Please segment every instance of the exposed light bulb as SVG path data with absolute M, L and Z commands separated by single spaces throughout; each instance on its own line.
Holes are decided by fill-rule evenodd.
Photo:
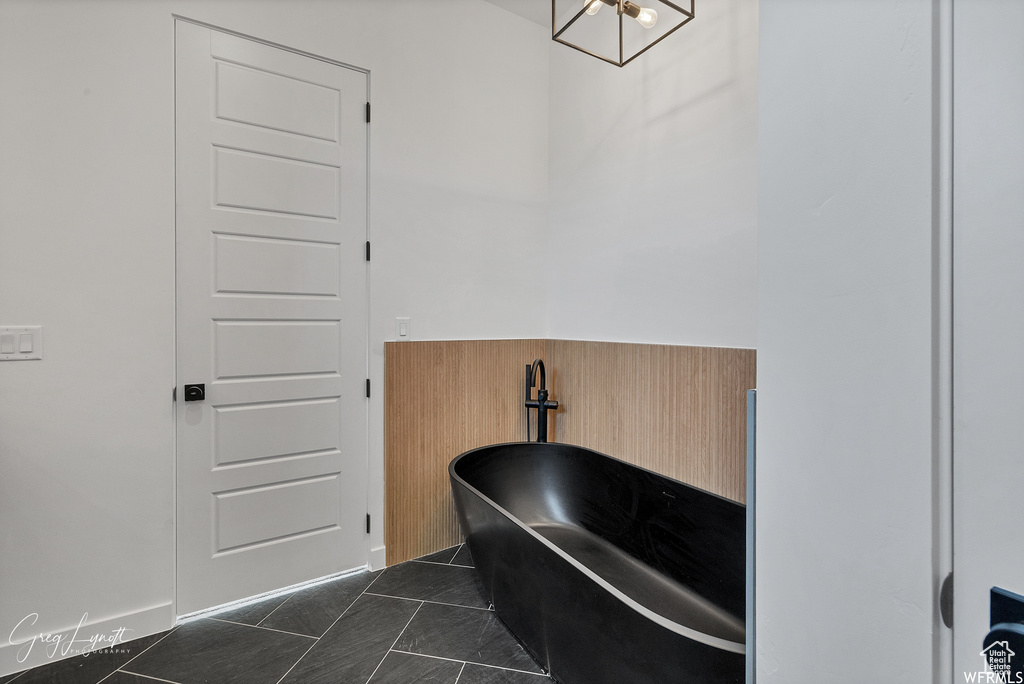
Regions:
M 635 18 L 642 27 L 649 29 L 653 27 L 657 23 L 658 17 L 657 12 L 653 9 L 640 7 L 638 15 Z
M 603 4 L 602 0 L 593 0 L 586 6 L 586 13 L 592 16 L 596 14 L 601 8 Z
M 621 4 L 621 13 L 625 14 L 637 20 L 640 25 L 648 29 L 654 26 L 657 22 L 658 16 L 656 11 L 649 8 L 641 7 L 627 0 Z

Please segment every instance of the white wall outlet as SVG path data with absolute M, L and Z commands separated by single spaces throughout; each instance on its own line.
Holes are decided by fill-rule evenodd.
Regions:
M 0 328 L 0 361 L 25 360 L 37 360 L 42 359 L 42 326 L 7 326 Z
M 396 339 L 399 341 L 406 341 L 411 339 L 411 323 L 409 317 L 396 317 Z

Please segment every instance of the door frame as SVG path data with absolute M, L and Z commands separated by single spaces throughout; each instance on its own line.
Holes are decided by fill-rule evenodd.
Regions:
M 954 682 L 953 621 L 945 625 L 946 613 L 943 604 L 948 580 L 950 588 L 954 569 L 953 506 L 953 405 L 953 341 L 954 326 L 953 315 L 953 168 L 953 66 L 953 0 L 937 0 L 933 12 L 933 120 L 932 124 L 933 150 L 933 331 L 932 367 L 933 371 L 932 403 L 933 487 L 932 593 L 934 604 L 933 661 L 932 670 L 935 681 Z

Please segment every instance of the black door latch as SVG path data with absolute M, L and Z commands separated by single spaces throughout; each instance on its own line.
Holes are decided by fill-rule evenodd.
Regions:
M 184 386 L 184 401 L 188 402 L 195 401 L 203 401 L 205 398 L 205 384 L 199 383 L 201 384 L 188 384 Z

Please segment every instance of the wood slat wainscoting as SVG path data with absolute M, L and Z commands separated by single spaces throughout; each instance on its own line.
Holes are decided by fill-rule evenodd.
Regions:
M 556 441 L 588 447 L 742 503 L 746 496 L 746 390 L 756 387 L 756 351 L 743 349 L 549 340 L 545 359 L 552 398 L 560 403 L 556 421 Z
M 551 340 L 503 340 L 491 341 L 396 342 L 385 345 L 385 409 L 386 542 L 388 566 L 462 542 L 452 502 L 446 466 L 460 452 L 482 445 L 525 439 L 527 427 L 523 393 L 524 367 L 535 358 L 544 358 L 551 399 L 559 401 L 559 409 L 549 415 L 549 440 L 586 446 L 740 502 L 745 500 L 746 390 L 756 386 L 756 351 L 741 349 Z M 535 419 L 531 414 L 530 435 L 535 438 Z
M 462 539 L 451 496 L 447 468 L 450 461 L 461 452 L 483 445 L 524 440 L 526 428 L 522 397 L 525 365 L 544 355 L 544 340 L 501 340 L 493 341 L 390 342 L 385 344 L 385 525 L 386 563 L 391 565 L 458 544 Z

